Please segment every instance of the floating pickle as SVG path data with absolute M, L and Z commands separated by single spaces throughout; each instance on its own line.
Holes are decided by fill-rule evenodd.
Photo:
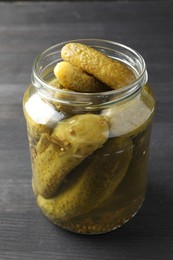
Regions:
M 77 166 L 69 176 L 71 180 L 68 184 L 68 177 L 67 180 L 67 184 L 64 185 L 56 196 L 50 199 L 46 199 L 38 195 L 37 202 L 40 207 L 45 215 L 54 222 L 58 224 L 58 223 L 65 222 L 69 220 L 74 217 L 82 215 L 99 206 L 99 204 L 104 202 L 114 191 L 122 181 L 125 175 L 132 157 L 133 150 L 132 143 L 130 139 L 113 138 L 108 140 L 103 147 L 94 152 L 91 156 L 81 163 L 81 165 Z
M 57 64 L 54 69 L 54 73 L 57 78 L 62 86 L 67 89 L 70 89 L 74 91 L 81 92 L 90 92 L 88 93 L 100 92 L 108 90 L 110 90 L 106 85 L 99 81 L 94 77 L 86 73 L 77 67 L 72 66 L 69 62 L 62 61 L 62 62 L 57 63 Z
M 39 194 L 46 198 L 53 196 L 56 193 L 59 186 L 68 173 L 75 167 L 79 164 L 88 156 L 103 145 L 107 140 L 109 133 L 109 127 L 107 122 L 103 117 L 99 115 L 87 114 L 77 115 L 61 121 L 55 128 L 51 136 L 43 135 L 38 144 L 36 148 L 37 150 L 37 155 L 34 166 L 34 173 L 33 178 L 35 187 Z
M 121 62 L 111 58 L 99 51 L 83 44 L 77 43 L 68 43 L 62 48 L 61 53 L 62 58 L 66 61 L 71 63 L 73 66 L 77 67 L 90 74 L 113 89 L 117 89 L 121 87 L 125 86 L 131 83 L 135 80 L 135 78 L 134 74 L 131 69 L 129 69 L 127 65 L 126 65 Z

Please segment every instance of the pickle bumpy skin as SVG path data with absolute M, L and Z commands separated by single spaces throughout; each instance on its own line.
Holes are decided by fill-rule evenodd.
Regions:
M 67 89 L 70 89 L 79 92 L 90 92 L 88 93 L 99 92 L 109 90 L 109 89 L 106 85 L 99 81 L 94 77 L 84 72 L 80 69 L 78 67 L 74 67 L 68 62 L 63 61 L 58 63 L 57 64 L 54 69 L 54 73 L 57 78 L 62 86 Z
M 97 149 L 99 148 L 107 141 L 109 133 L 109 127 L 107 121 L 102 116 L 98 115 L 88 114 L 82 115 L 77 115 L 64 120 L 60 122 L 54 130 L 51 136 L 48 135 L 42 136 L 36 148 L 37 152 L 37 156 L 33 167 L 34 171 L 33 180 L 35 187 L 39 194 L 46 198 L 53 196 L 57 191 L 58 187 L 69 172 Z
M 127 66 L 122 63 L 107 56 L 101 52 L 95 49 L 79 43 L 68 43 L 62 48 L 61 53 L 62 58 L 66 61 L 71 63 L 73 66 L 77 67 L 90 74 L 113 89 L 117 89 L 121 87 L 125 86 L 131 83 L 135 80 L 135 77 L 132 71 Z
M 99 206 L 100 203 L 102 203 L 111 195 L 121 182 L 125 175 L 132 157 L 132 142 L 128 139 L 115 138 L 107 141 L 102 148 L 96 151 L 80 165 L 74 169 L 70 176 L 71 180 L 65 184 L 56 196 L 50 199 L 46 199 L 40 196 L 37 197 L 37 202 L 40 207 L 45 215 L 55 223 L 59 223 L 68 221 L 72 218 L 87 213 L 93 209 Z

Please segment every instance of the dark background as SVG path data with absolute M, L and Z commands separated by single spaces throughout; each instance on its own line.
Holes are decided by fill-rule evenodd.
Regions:
M 74 260 L 78 259 L 89 260 L 152 260 L 156 259 L 163 260 L 173 260 L 173 254 L 173 110 L 173 32 L 172 28 L 173 6 L 173 1 L 123 1 L 85 1 L 69 2 L 63 1 L 39 3 L 30 2 L 0 3 L 0 260 L 9 259 L 47 259 Z M 155 93 L 157 101 L 157 110 L 154 122 L 150 150 L 148 188 L 145 202 L 138 214 L 127 224 L 113 232 L 104 235 L 94 236 L 83 236 L 64 231 L 50 223 L 41 213 L 35 203 L 31 188 L 31 171 L 26 129 L 22 108 L 22 98 L 25 90 L 30 81 L 31 67 L 35 58 L 40 52 L 54 44 L 64 41 L 79 38 L 101 38 L 120 42 L 130 46 L 142 54 L 146 61 L 149 75 L 149 81 Z

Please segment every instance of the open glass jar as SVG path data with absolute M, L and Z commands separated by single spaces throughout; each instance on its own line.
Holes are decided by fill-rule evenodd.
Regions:
M 25 92 L 23 105 L 27 126 L 33 172 L 32 183 L 33 189 L 38 205 L 46 216 L 54 223 L 61 227 L 77 233 L 90 234 L 96 234 L 110 231 L 120 226 L 133 217 L 142 204 L 145 196 L 147 180 L 147 165 L 151 127 L 155 106 L 155 99 L 151 90 L 147 83 L 147 74 L 145 62 L 139 53 L 124 45 L 110 41 L 89 39 L 72 41 L 85 44 L 97 49 L 112 58 L 121 61 L 133 70 L 136 80 L 131 84 L 120 89 L 97 93 L 81 93 L 55 88 L 56 81 L 53 71 L 55 66 L 61 59 L 60 53 L 62 48 L 66 43 L 60 43 L 44 51 L 34 62 L 32 74 L 32 83 Z

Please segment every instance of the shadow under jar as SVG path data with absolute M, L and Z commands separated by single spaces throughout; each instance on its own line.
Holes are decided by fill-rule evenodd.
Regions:
M 66 43 L 60 43 L 44 51 L 34 62 L 32 76 L 32 83 L 25 92 L 23 105 L 27 126 L 33 172 L 32 183 L 33 189 L 38 205 L 44 214 L 54 223 L 63 228 L 74 232 L 86 234 L 96 234 L 108 232 L 119 227 L 135 215 L 142 204 L 145 196 L 147 180 L 147 164 L 152 120 L 155 108 L 155 99 L 151 90 L 147 83 L 147 74 L 145 62 L 139 53 L 119 43 L 102 40 L 85 39 L 72 41 L 82 43 L 97 49 L 112 58 L 120 61 L 133 70 L 136 78 L 133 83 L 120 89 L 97 93 L 81 93 L 55 88 L 56 81 L 53 70 L 57 62 L 61 61 L 60 51 Z

